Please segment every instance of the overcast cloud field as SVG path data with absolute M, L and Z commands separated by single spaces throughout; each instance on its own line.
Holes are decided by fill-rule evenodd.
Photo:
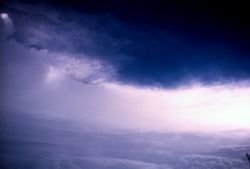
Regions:
M 249 134 L 244 131 L 236 131 L 226 132 L 215 135 L 211 134 L 191 133 L 157 132 L 131 131 L 111 131 L 107 132 L 80 128 L 67 122 L 52 118 L 33 117 L 28 114 L 11 114 L 5 118 L 5 122 L 1 132 L 1 168 L 17 168 L 21 169 L 32 168 L 36 168 L 40 169 L 47 168 L 70 168 L 74 169 L 83 168 L 90 168 L 141 169 L 174 169 L 187 168 L 198 169 L 202 168 L 225 169 L 231 168 L 234 169 L 249 169 L 249 164 L 245 156 L 245 152 L 249 152 L 250 148 L 249 143 Z

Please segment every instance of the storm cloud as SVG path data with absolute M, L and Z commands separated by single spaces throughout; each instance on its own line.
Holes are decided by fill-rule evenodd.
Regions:
M 157 169 L 206 168 L 225 169 L 248 168 L 249 165 L 243 154 L 250 151 L 249 142 L 250 119 L 249 114 L 250 91 L 249 78 L 249 42 L 247 31 L 247 23 L 232 19 L 230 9 L 225 8 L 223 15 L 213 6 L 197 4 L 199 9 L 191 3 L 181 7 L 173 2 L 164 7 L 162 3 L 147 1 L 142 6 L 142 2 L 104 1 L 29 1 L 14 0 L 6 2 L 0 7 L 1 59 L 1 100 L 0 107 L 1 113 L 0 144 L 1 168 L 136 168 Z

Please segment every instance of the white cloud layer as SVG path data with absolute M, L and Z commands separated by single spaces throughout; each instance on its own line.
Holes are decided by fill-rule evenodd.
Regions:
M 184 130 L 194 130 L 199 131 L 207 130 L 211 131 L 216 130 L 222 130 L 242 128 L 249 128 L 250 120 L 249 114 L 250 90 L 250 86 L 237 86 L 240 84 L 229 84 L 214 86 L 193 86 L 185 88 L 173 89 L 166 90 L 162 89 L 152 89 L 138 88 L 131 86 L 127 86 L 115 84 L 106 84 L 105 87 L 118 93 L 130 101 L 127 105 L 127 107 L 133 107 L 126 112 L 131 112 L 136 118 L 136 114 L 141 114 L 141 117 L 137 117 L 139 124 L 164 129 L 168 128 Z

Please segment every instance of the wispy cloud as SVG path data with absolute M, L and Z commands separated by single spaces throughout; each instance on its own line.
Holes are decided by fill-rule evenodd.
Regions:
M 75 57 L 65 53 L 55 53 L 51 55 L 48 57 L 52 57 L 54 61 L 48 67 L 47 73 L 45 76 L 45 82 L 50 83 L 57 83 L 66 78 L 71 78 L 77 81 L 88 84 L 100 84 L 108 81 L 112 81 L 112 78 L 114 78 L 115 71 L 114 70 L 110 64 L 97 60 L 89 59 L 86 57 Z

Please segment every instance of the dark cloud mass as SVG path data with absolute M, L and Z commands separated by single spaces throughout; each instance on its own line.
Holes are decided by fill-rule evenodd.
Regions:
M 176 86 L 192 81 L 198 81 L 205 84 L 218 83 L 224 83 L 241 80 L 241 81 L 248 80 L 249 76 L 249 35 L 248 31 L 249 25 L 248 13 L 244 3 L 239 3 L 235 4 L 231 3 L 185 2 L 171 2 L 135 1 L 101 1 L 27 1 L 25 4 L 18 0 L 19 7 L 14 5 L 6 6 L 14 15 L 22 16 L 17 21 L 18 32 L 14 37 L 21 42 L 32 48 L 39 49 L 62 50 L 68 50 L 80 53 L 86 53 L 93 57 L 97 57 L 110 62 L 118 69 L 118 79 L 123 82 L 144 85 L 158 85 L 163 87 Z

